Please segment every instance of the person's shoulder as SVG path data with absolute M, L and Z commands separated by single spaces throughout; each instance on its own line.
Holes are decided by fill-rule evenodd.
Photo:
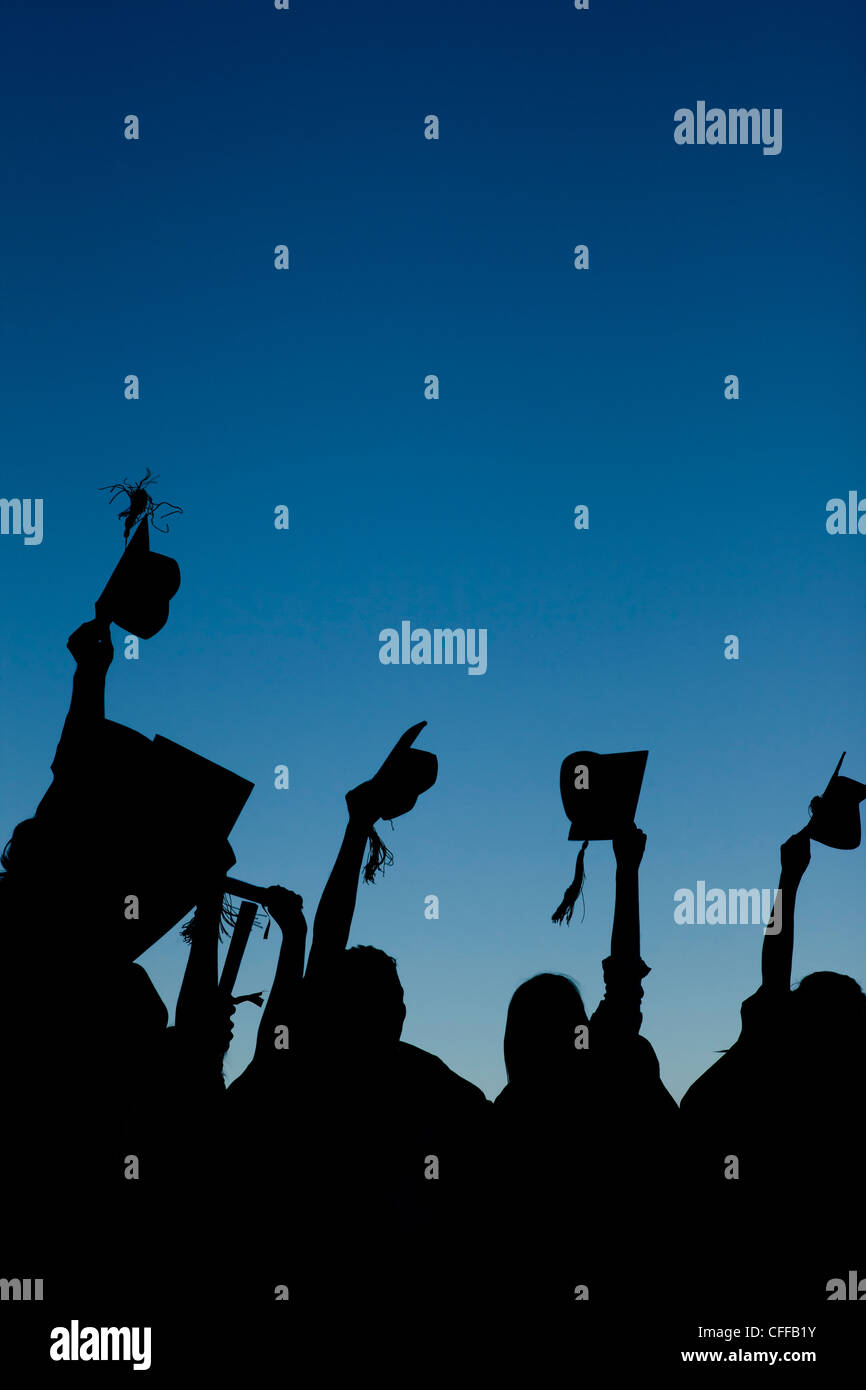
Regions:
M 465 1103 L 487 1107 L 490 1103 L 482 1090 L 473 1083 L 452 1070 L 437 1056 L 406 1042 L 400 1041 L 399 1046 L 401 1066 L 412 1073 L 413 1077 L 422 1084 L 428 1084 L 447 1092 L 451 1098 L 461 1100 Z
M 772 987 L 762 984 L 753 994 L 744 1000 L 741 1006 L 741 1019 L 743 1031 L 757 1031 L 770 1025 L 782 1022 L 789 1012 L 791 1003 L 791 991 L 787 988 Z
M 650 1040 L 640 1033 L 632 1040 L 636 1056 L 644 1067 L 655 1075 L 660 1075 L 660 1066 L 657 1054 Z

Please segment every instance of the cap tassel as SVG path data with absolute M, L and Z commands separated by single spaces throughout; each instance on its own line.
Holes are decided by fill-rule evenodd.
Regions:
M 577 856 L 574 878 L 567 889 L 559 906 L 553 915 L 551 920 L 555 923 L 559 923 L 564 920 L 566 924 L 570 923 L 576 901 L 581 892 L 584 879 L 584 857 L 589 841 L 584 839 Z
M 373 883 L 377 872 L 384 873 L 384 869 L 393 863 L 393 855 L 381 839 L 375 829 L 371 828 L 369 832 L 369 854 L 364 870 L 364 878 L 366 883 Z

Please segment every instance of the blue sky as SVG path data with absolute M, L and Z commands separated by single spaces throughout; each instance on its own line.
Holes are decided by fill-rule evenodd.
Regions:
M 343 832 L 345 791 L 373 772 L 408 724 L 430 721 L 419 743 L 440 755 L 440 781 L 386 837 L 397 860 L 382 882 L 361 887 L 353 937 L 397 956 L 409 1010 L 404 1034 L 495 1095 L 501 1087 L 504 1016 L 513 988 L 537 970 L 565 970 L 597 1002 L 613 904 L 611 847 L 593 844 L 587 859 L 586 920 L 563 929 L 549 921 L 574 865 L 558 791 L 559 762 L 575 748 L 651 750 L 637 820 L 649 836 L 642 874 L 646 1031 L 676 1097 L 737 1036 L 739 1003 L 759 983 L 760 927 L 676 927 L 672 895 L 681 886 L 772 887 L 780 842 L 801 825 L 844 748 L 849 774 L 866 778 L 863 630 L 864 537 L 826 534 L 826 501 L 866 487 L 863 459 L 864 175 L 862 21 L 849 5 L 735 3 L 713 12 L 687 4 L 541 3 L 293 4 L 289 13 L 261 4 L 5 7 L 8 70 L 0 97 L 4 131 L 2 496 L 44 498 L 43 544 L 2 535 L 2 819 L 7 835 L 43 793 L 72 678 L 65 638 L 86 617 L 120 551 L 122 530 L 98 486 L 156 471 L 155 496 L 184 506 L 160 545 L 180 561 L 183 579 L 167 628 L 126 662 L 118 630 L 107 706 L 113 719 L 178 740 L 257 783 L 232 839 L 242 875 L 301 891 L 311 916 Z M 816 846 L 799 901 L 794 978 L 820 967 L 866 978 L 865 857 Z M 486 627 L 489 670 L 380 665 L 378 633 L 406 619 L 421 627 Z M 674 110 L 707 105 L 783 108 L 783 151 L 674 144 Z M 171 1009 L 186 955 L 176 931 L 144 958 Z M 268 987 L 278 942 L 252 939 L 238 988 Z M 258 1013 L 244 1005 L 226 1072 L 235 1076 L 250 1055 Z M 274 246 L 290 246 L 291 270 L 274 270 Z M 123 399 L 126 373 L 140 376 L 141 399 Z M 141 139 L 122 138 L 126 114 L 140 116 Z M 590 270 L 573 269 L 575 244 L 589 245 Z M 726 634 L 740 636 L 740 660 L 722 658 Z M 276 505 L 290 507 L 290 531 L 273 530 Z M 739 375 L 740 400 L 723 399 L 726 374 Z M 427 114 L 440 116 L 440 140 L 423 139 Z M 278 763 L 290 766 L 290 790 L 273 789 Z M 578 503 L 590 506 L 589 531 L 573 529 Z M 424 400 L 427 374 L 440 376 L 440 400 Z M 440 896 L 440 920 L 423 917 L 429 893 Z

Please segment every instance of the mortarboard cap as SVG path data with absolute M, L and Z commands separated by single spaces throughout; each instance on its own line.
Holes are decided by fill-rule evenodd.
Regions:
M 135 530 L 96 605 L 97 616 L 114 623 L 142 639 L 148 639 L 161 630 L 168 618 L 170 601 L 180 586 L 180 569 L 175 559 L 150 551 L 148 521 L 145 516 Z
M 552 918 L 554 922 L 570 922 L 584 879 L 584 854 L 590 840 L 613 839 L 633 824 L 648 755 L 648 750 L 605 755 L 583 750 L 566 757 L 561 765 L 560 790 L 564 809 L 571 824 L 568 839 L 583 841 L 576 860 L 574 876 Z
M 181 813 L 185 823 L 193 815 L 203 834 L 227 838 L 254 788 L 253 783 L 215 763 L 160 735 L 153 738 L 153 775 L 156 787 L 168 797 L 183 796 L 184 803 Z
M 560 774 L 560 791 L 565 812 L 571 824 L 568 840 L 603 840 L 612 839 L 634 822 L 648 754 L 648 750 L 604 755 L 584 750 L 572 754 L 563 761 Z
M 377 789 L 377 807 L 381 806 L 379 818 L 390 821 L 408 812 L 415 804 L 419 796 L 435 783 L 438 773 L 438 758 L 428 751 L 412 748 L 411 744 L 425 726 L 427 721 L 421 721 L 402 735 L 373 779 Z
M 855 849 L 861 844 L 861 829 L 859 805 L 866 797 L 866 785 L 838 773 L 845 755 L 844 751 L 823 794 L 814 798 L 810 804 L 810 820 L 808 826 L 810 838 L 829 847 L 841 849 Z
M 54 762 L 55 777 L 37 810 L 43 863 L 49 865 L 60 855 L 75 866 L 76 878 L 83 879 L 86 905 L 77 924 L 95 932 L 108 949 L 118 948 L 133 960 L 194 908 L 203 882 L 214 878 L 218 883 L 236 860 L 227 839 L 255 784 L 161 736 L 152 739 L 107 719 L 89 736 L 84 749 L 67 748 Z M 127 920 L 123 906 L 129 894 L 137 897 L 137 916 Z
M 391 821 L 411 810 L 420 795 L 435 783 L 438 773 L 438 758 L 430 752 L 412 748 L 411 744 L 425 726 L 427 721 L 421 721 L 406 731 L 397 742 L 374 777 L 365 785 L 373 818 Z M 369 855 L 364 870 L 365 881 L 373 882 L 377 873 L 393 862 L 393 857 L 371 823 L 369 834 Z

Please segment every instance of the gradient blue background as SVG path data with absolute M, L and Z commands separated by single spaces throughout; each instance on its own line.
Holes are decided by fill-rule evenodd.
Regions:
M 672 895 L 681 886 L 772 887 L 780 842 L 801 825 L 844 748 L 847 772 L 866 777 L 863 622 L 866 538 L 826 534 L 826 500 L 866 486 L 863 459 L 864 172 L 862 12 L 844 3 L 590 3 L 364 3 L 293 0 L 290 12 L 247 3 L 3 7 L 2 496 L 44 498 L 44 544 L 2 535 L 2 836 L 42 795 L 70 691 L 66 635 L 86 617 L 121 549 L 122 530 L 98 486 L 155 469 L 156 495 L 183 505 L 161 547 L 178 558 L 184 578 L 166 629 L 127 662 L 117 629 L 107 711 L 115 719 L 184 743 L 257 782 L 232 839 L 241 875 L 301 891 L 310 920 L 344 828 L 344 792 L 372 773 L 403 728 L 426 717 L 421 744 L 440 755 L 439 783 L 386 837 L 397 861 L 376 887 L 361 886 L 352 942 L 377 944 L 397 956 L 409 1010 L 404 1034 L 495 1095 L 504 1082 L 501 1048 L 506 1006 L 517 983 L 541 969 L 570 972 L 595 1006 L 613 907 L 613 857 L 608 844 L 589 850 L 585 922 L 557 928 L 549 919 L 574 866 L 558 791 L 559 761 L 574 748 L 651 750 L 637 821 L 649 835 L 642 876 L 646 1031 L 676 1098 L 738 1034 L 740 1001 L 759 983 L 760 927 L 675 927 Z M 794 979 L 819 967 L 866 977 L 865 857 L 816 846 L 799 901 Z M 405 619 L 418 626 L 487 627 L 489 671 L 380 665 L 378 632 Z M 677 147 L 672 113 L 702 98 L 710 105 L 783 108 L 783 149 Z M 186 954 L 176 930 L 143 959 L 172 1010 Z M 252 939 L 238 989 L 268 987 L 280 937 Z M 241 1008 L 226 1076 L 246 1065 L 260 1015 Z M 59 914 L 71 914 L 87 888 L 80 885 L 46 884 Z M 573 270 L 573 245 L 590 245 L 590 272 Z M 273 789 L 275 764 L 290 766 L 291 790 Z M 127 113 L 141 117 L 140 141 L 122 138 Z M 273 269 L 276 244 L 290 246 L 291 271 Z M 123 399 L 126 374 L 141 377 L 141 400 Z M 590 506 L 590 531 L 573 530 L 576 504 Z M 426 374 L 440 375 L 441 400 L 424 400 Z M 722 658 L 727 633 L 740 636 L 740 661 Z M 422 138 L 428 113 L 442 121 L 438 143 Z M 290 507 L 291 530 L 273 530 L 276 505 Z M 723 398 L 729 372 L 740 375 L 741 400 Z M 428 893 L 440 896 L 440 920 L 423 917 Z

